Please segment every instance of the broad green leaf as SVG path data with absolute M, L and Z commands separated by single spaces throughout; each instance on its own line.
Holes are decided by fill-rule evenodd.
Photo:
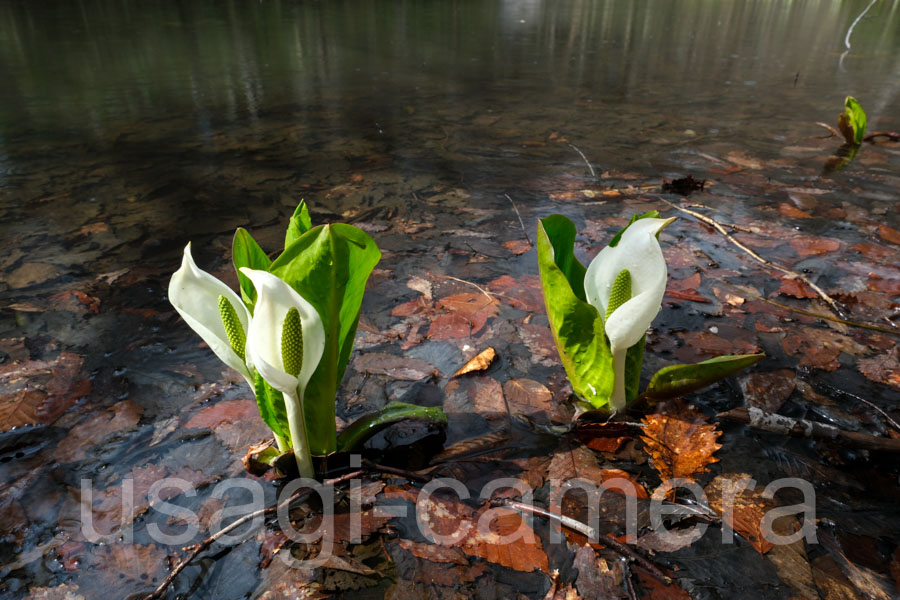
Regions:
M 249 278 L 239 270 L 243 267 L 261 270 L 268 270 L 272 262 L 246 229 L 238 228 L 234 234 L 232 252 L 234 266 L 237 272 L 240 285 L 242 299 L 252 314 L 256 299 L 256 290 Z
M 654 209 L 642 215 L 633 215 L 630 221 L 624 228 L 614 235 L 608 244 L 611 248 L 617 246 L 622 236 L 629 226 L 640 219 L 649 218 L 659 218 L 660 216 L 659 212 Z
M 362 446 L 365 442 L 380 431 L 397 422 L 409 419 L 421 419 L 437 426 L 445 426 L 447 422 L 447 417 L 440 407 L 424 407 L 401 402 L 391 402 L 379 411 L 365 415 L 351 424 L 341 432 L 337 439 L 337 447 L 339 451 L 347 452 L 355 450 Z
M 853 143 L 859 146 L 862 142 L 864 137 L 867 124 L 866 114 L 857 100 L 853 96 L 848 96 L 845 100 L 845 113 L 853 130 L 854 136 Z
M 282 393 L 270 386 L 262 377 L 257 374 L 255 390 L 256 399 L 260 414 L 264 422 L 276 435 L 290 441 L 290 436 L 285 405 Z
M 325 330 L 325 348 L 323 356 L 305 391 L 304 404 L 310 450 L 314 454 L 323 456 L 336 450 L 335 410 L 336 395 L 352 351 L 366 281 L 382 255 L 375 242 L 362 230 L 348 224 L 335 224 L 315 227 L 298 237 L 274 262 L 269 270 L 290 285 L 319 311 Z
M 752 354 L 750 355 L 729 355 L 713 358 L 693 365 L 687 364 L 672 365 L 659 370 L 652 378 L 642 397 L 655 401 L 678 397 L 696 391 L 752 365 L 763 358 L 765 354 Z
M 597 310 L 585 301 L 583 283 L 585 268 L 574 256 L 575 227 L 570 220 L 561 215 L 552 215 L 538 221 L 537 243 L 539 267 L 548 319 L 561 360 L 576 394 L 598 409 L 607 404 L 613 390 L 614 376 L 611 354 L 606 341 L 602 319 Z
M 311 220 L 307 206 L 304 200 L 301 200 L 291 218 L 285 236 L 284 248 L 287 248 L 302 235 L 312 228 Z

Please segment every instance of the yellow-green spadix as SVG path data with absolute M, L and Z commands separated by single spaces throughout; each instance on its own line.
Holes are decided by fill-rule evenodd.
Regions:
M 666 287 L 667 267 L 657 237 L 658 233 L 675 219 L 644 218 L 634 222 L 625 230 L 616 246 L 606 246 L 591 262 L 586 272 L 584 282 L 586 299 L 604 319 L 604 329 L 610 343 L 615 376 L 613 393 L 610 399 L 610 405 L 615 411 L 625 406 L 625 358 L 627 350 L 639 342 L 660 310 Z
M 325 343 L 324 327 L 317 310 L 289 285 L 273 274 L 244 267 L 240 270 L 252 281 L 257 293 L 257 300 L 247 336 L 247 357 L 265 381 L 284 395 L 291 439 L 301 476 L 311 477 L 313 473 L 306 437 L 303 404 L 305 390 L 323 355 Z
M 254 384 L 251 370 L 243 356 L 244 348 L 235 348 L 233 344 L 242 339 L 240 333 L 247 332 L 251 319 L 249 312 L 238 295 L 225 284 L 208 273 L 198 268 L 191 255 L 191 247 L 190 242 L 185 248 L 181 267 L 175 272 L 170 280 L 168 291 L 169 299 L 175 309 L 194 331 L 198 333 L 220 360 L 240 373 L 252 388 Z M 229 338 L 229 328 L 232 334 Z

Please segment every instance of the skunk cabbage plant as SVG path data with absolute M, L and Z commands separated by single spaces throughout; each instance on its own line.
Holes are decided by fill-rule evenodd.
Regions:
M 662 369 L 654 375 L 643 394 L 639 394 L 640 378 L 646 332 L 659 311 L 666 286 L 667 268 L 658 239 L 659 233 L 675 219 L 660 219 L 657 210 L 633 218 L 594 259 L 586 269 L 574 255 L 575 225 L 563 215 L 552 215 L 540 220 L 538 226 L 538 260 L 547 314 L 560 357 L 577 397 L 585 404 L 581 408 L 620 410 L 639 396 L 652 400 L 676 397 L 701 388 L 753 364 L 762 358 L 761 354 L 718 357 L 695 365 L 675 365 Z
M 195 266 L 188 243 L 181 267 L 170 280 L 169 299 L 178 312 L 224 363 L 238 371 L 253 388 L 261 417 L 274 434 L 280 452 L 292 451 L 302 477 L 314 476 L 312 456 L 352 450 L 386 426 L 403 419 L 420 418 L 440 426 L 446 424 L 446 416 L 437 408 L 393 403 L 351 425 L 337 438 L 334 401 L 351 355 L 366 281 L 381 255 L 374 241 L 363 231 L 346 223 L 312 227 L 307 207 L 302 201 L 289 222 L 283 251 L 273 262 L 245 229 L 236 230 L 232 253 L 240 284 L 240 296 L 222 282 Z

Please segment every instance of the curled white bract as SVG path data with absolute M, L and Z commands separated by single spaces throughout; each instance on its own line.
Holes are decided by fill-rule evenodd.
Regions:
M 656 235 L 675 219 L 644 218 L 634 222 L 625 230 L 616 246 L 607 246 L 596 256 L 587 269 L 584 280 L 586 300 L 597 309 L 604 321 L 604 328 L 610 344 L 615 372 L 615 385 L 610 403 L 616 411 L 625 405 L 624 383 L 625 352 L 639 342 L 660 310 L 666 287 L 667 269 L 664 257 Z M 631 289 L 630 298 L 620 305 L 607 318 L 607 311 L 614 282 L 623 269 L 630 273 Z
M 218 305 L 219 296 L 224 296 L 232 305 L 244 331 L 248 331 L 251 320 L 250 314 L 239 296 L 225 284 L 208 273 L 198 268 L 191 255 L 191 247 L 190 242 L 185 248 L 181 267 L 175 272 L 170 280 L 168 291 L 169 300 L 178 313 L 196 333 L 198 333 L 220 360 L 240 373 L 250 385 L 254 385 L 250 367 L 234 350 L 229 341 Z

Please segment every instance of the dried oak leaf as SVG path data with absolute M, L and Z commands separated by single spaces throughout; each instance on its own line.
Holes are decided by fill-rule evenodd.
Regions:
M 896 388 L 900 388 L 900 348 L 895 346 L 888 353 L 869 358 L 859 359 L 858 364 L 859 370 L 870 380 L 892 386 Z
M 487 369 L 493 361 L 496 356 L 495 348 L 488 347 L 468 361 L 468 362 L 454 373 L 451 377 L 455 377 L 475 371 L 483 371 Z
M 644 417 L 642 421 L 646 426 L 641 435 L 644 446 L 644 450 L 651 459 L 654 467 L 664 482 L 672 478 L 693 480 L 696 475 L 707 471 L 707 466 L 719 460 L 712 455 L 722 446 L 716 442 L 721 433 L 714 424 L 687 421 L 677 418 L 659 414 L 651 414 Z
M 752 476 L 742 473 L 728 473 L 716 477 L 706 486 L 705 491 L 710 507 L 731 526 L 733 530 L 739 533 L 761 554 L 767 553 L 775 545 L 764 537 L 761 528 L 763 518 L 771 506 L 771 502 L 761 497 L 760 490 L 746 485 Z

